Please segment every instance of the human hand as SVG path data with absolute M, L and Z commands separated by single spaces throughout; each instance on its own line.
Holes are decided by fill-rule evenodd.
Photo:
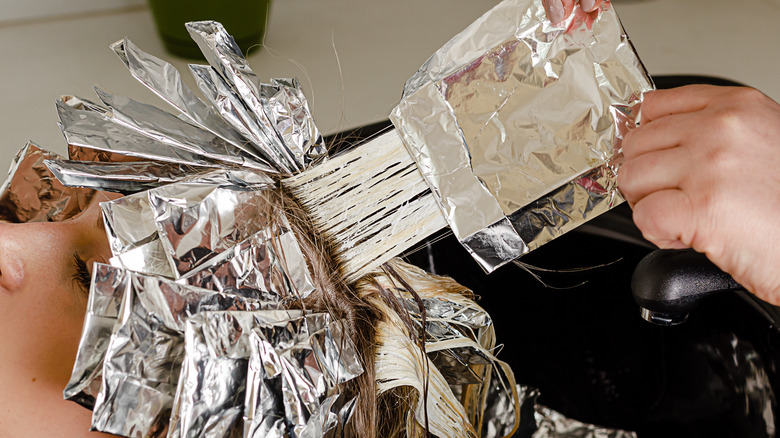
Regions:
M 604 0 L 543 0 L 543 3 L 547 16 L 551 23 L 556 24 L 561 22 L 570 16 L 574 8 L 575 3 L 579 2 L 582 11 L 588 13 L 596 11 L 603 1 Z
M 625 161 L 619 172 L 618 185 L 633 209 L 634 221 L 647 239 L 662 248 L 692 248 L 707 255 L 710 260 L 758 297 L 775 305 L 780 305 L 780 105 L 752 88 L 695 85 L 675 89 L 654 91 L 647 94 L 642 104 L 641 126 L 627 133 L 622 144 Z

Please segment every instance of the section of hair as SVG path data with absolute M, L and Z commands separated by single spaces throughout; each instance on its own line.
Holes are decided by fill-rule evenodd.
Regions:
M 286 218 L 308 262 L 317 289 L 305 299 L 291 299 L 284 303 L 287 308 L 302 308 L 315 312 L 328 312 L 335 318 L 346 321 L 350 338 L 358 349 L 365 372 L 360 376 L 343 384 L 341 390 L 349 397 L 357 397 L 356 405 L 346 431 L 347 436 L 374 438 L 428 436 L 429 432 L 443 436 L 478 436 L 481 417 L 477 412 L 478 398 L 468 392 L 456 395 L 425 353 L 425 320 L 424 299 L 437 298 L 479 309 L 470 291 L 450 278 L 434 276 L 396 259 L 352 284 L 345 283 L 346 274 L 334 255 L 332 244 L 316 232 L 306 212 L 289 192 L 277 184 L 277 189 L 265 191 L 265 201 L 256 206 L 259 220 L 276 227 L 282 227 Z M 406 306 L 409 300 L 416 302 L 422 315 L 422 322 L 413 320 Z M 403 360 L 402 369 L 389 372 L 383 369 L 378 382 L 377 366 L 397 365 Z M 487 339 L 487 349 L 493 349 L 492 330 Z

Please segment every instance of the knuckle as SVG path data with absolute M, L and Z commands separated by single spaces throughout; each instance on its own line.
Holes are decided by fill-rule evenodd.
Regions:
M 748 87 L 733 87 L 728 90 L 724 97 L 717 104 L 712 107 L 712 117 L 710 118 L 712 125 L 707 128 L 715 129 L 718 134 L 727 135 L 742 131 L 743 127 L 750 122 L 753 116 L 750 111 L 756 104 L 767 97 L 756 89 Z
M 709 169 L 709 173 L 706 177 L 712 185 L 718 186 L 722 179 L 729 175 L 733 174 L 734 170 L 739 168 L 740 158 L 734 152 L 727 148 L 723 147 L 714 147 L 709 152 L 704 159 L 706 163 L 705 169 Z
M 763 93 L 756 89 L 751 87 L 734 87 L 730 90 L 733 95 L 732 101 L 737 102 L 753 102 L 762 100 L 766 97 Z
M 710 120 L 710 126 L 708 128 L 712 129 L 715 134 L 722 135 L 729 135 L 736 130 L 741 128 L 744 122 L 744 115 L 743 114 L 736 105 L 730 103 L 719 107 L 713 110 L 713 114 Z

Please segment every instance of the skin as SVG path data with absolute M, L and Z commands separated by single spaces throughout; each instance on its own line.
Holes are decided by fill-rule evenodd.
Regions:
M 0 332 L 4 337 L 0 347 L 0 437 L 83 437 L 110 436 L 89 431 L 91 412 L 73 402 L 64 400 L 62 392 L 70 377 L 83 323 L 88 293 L 72 279 L 77 270 L 73 261 L 74 251 L 87 262 L 89 269 L 95 261 L 106 262 L 110 256 L 107 239 L 100 220 L 98 203 L 118 196 L 98 193 L 79 215 L 65 221 L 16 224 L 0 223 Z
M 622 145 L 626 160 L 619 173 L 618 186 L 633 209 L 634 221 L 647 239 L 662 248 L 692 248 L 707 255 L 711 261 L 758 297 L 774 305 L 780 305 L 780 271 L 775 264 L 780 258 L 780 228 L 775 223 L 780 216 L 780 145 L 780 104 L 752 88 L 697 85 L 647 93 L 642 105 L 641 126 L 627 135 Z M 580 10 L 587 14 L 597 10 L 602 0 L 581 0 L 579 10 L 575 8 L 576 0 L 543 0 L 550 22 L 557 24 Z
M 634 221 L 647 239 L 663 248 L 692 248 L 707 255 L 710 260 L 758 297 L 775 305 L 780 305 L 780 270 L 776 268 L 780 255 L 780 228 L 777 224 L 780 214 L 780 105 L 755 89 L 743 87 L 723 87 L 697 85 L 648 93 L 642 105 L 641 126 L 625 136 L 623 150 L 626 160 L 619 172 L 618 185 L 633 209 Z
M 569 17 L 575 9 L 575 4 L 579 3 L 581 12 L 590 13 L 596 11 L 603 2 L 603 0 L 544 0 L 543 4 L 548 17 L 553 24 L 559 23 Z

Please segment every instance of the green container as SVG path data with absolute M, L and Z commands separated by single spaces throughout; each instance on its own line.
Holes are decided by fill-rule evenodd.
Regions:
M 149 0 L 149 5 L 165 48 L 172 54 L 193 59 L 203 59 L 203 56 L 185 28 L 184 23 L 192 21 L 214 20 L 222 23 L 228 33 L 232 35 L 238 45 L 245 54 L 250 47 L 261 44 L 263 39 L 271 0 Z

